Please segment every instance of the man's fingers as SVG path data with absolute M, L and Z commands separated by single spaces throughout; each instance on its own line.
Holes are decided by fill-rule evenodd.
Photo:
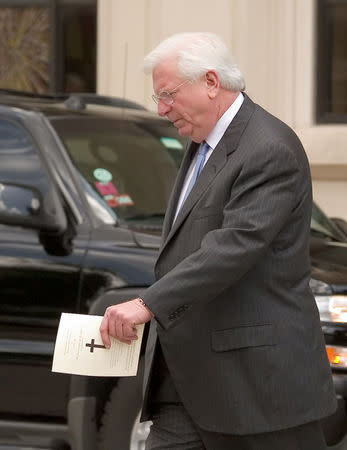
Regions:
M 102 320 L 100 327 L 100 332 L 102 341 L 106 348 L 110 348 L 111 344 L 110 337 L 111 336 L 122 342 L 127 344 L 131 344 L 132 340 L 137 340 L 136 328 L 134 331 L 134 326 L 129 324 L 122 324 L 121 322 L 117 321 L 114 322 L 109 320 L 109 318 L 106 313 Z
M 110 327 L 109 334 L 122 342 L 131 343 L 131 341 L 137 339 L 137 335 L 136 330 L 134 332 L 133 325 L 128 323 L 129 322 L 125 322 L 120 319 L 119 319 L 110 320 L 113 326 Z
M 132 340 L 124 339 L 118 339 L 120 342 L 130 345 L 132 342 Z
M 115 338 L 122 342 L 131 343 L 131 341 L 137 339 L 137 332 L 135 324 L 140 324 L 148 322 L 153 316 L 146 306 L 143 306 L 136 298 L 120 304 L 111 306 L 107 308 L 100 328 L 101 337 L 105 346 L 109 348 L 111 344 L 110 340 L 110 336 Z
M 137 339 L 137 331 L 134 324 L 132 323 L 123 323 L 123 336 L 128 339 L 135 340 Z
M 100 332 L 102 341 L 106 348 L 110 348 L 111 342 L 110 343 L 109 332 L 109 326 L 108 319 L 107 315 L 105 315 L 102 320 L 100 327 Z
M 115 333 L 114 337 L 120 340 L 123 339 L 124 339 L 123 331 L 123 327 L 121 321 L 116 321 L 115 324 Z

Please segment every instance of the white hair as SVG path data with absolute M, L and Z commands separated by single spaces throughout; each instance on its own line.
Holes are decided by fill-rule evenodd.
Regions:
M 144 58 L 143 68 L 145 73 L 149 74 L 161 62 L 171 57 L 177 57 L 177 62 L 178 72 L 183 79 L 194 81 L 210 70 L 214 70 L 218 75 L 221 86 L 225 89 L 232 91 L 242 91 L 246 88 L 243 76 L 232 55 L 223 41 L 216 35 L 212 33 L 202 32 L 192 32 L 190 33 L 181 33 L 175 34 L 163 41 Z

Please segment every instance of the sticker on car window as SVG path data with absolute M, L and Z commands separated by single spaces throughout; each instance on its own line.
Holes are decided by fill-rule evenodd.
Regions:
M 104 195 L 103 198 L 108 205 L 108 206 L 112 208 L 124 206 L 132 206 L 135 204 L 134 203 L 130 196 L 126 194 L 122 194 L 118 195 L 108 194 L 109 195 Z
M 104 198 L 109 207 L 113 208 L 118 206 L 118 202 L 117 201 L 116 196 L 112 195 L 105 195 Z
M 101 183 L 105 184 L 106 183 L 110 182 L 112 179 L 112 174 L 107 170 L 102 168 L 98 168 L 93 171 L 93 173 L 94 177 Z
M 130 196 L 126 194 L 123 194 L 116 196 L 117 206 L 130 206 L 134 205 L 134 203 Z
M 95 185 L 99 193 L 103 196 L 112 195 L 116 196 L 120 194 L 119 193 L 115 186 L 112 182 L 103 183 L 97 182 L 95 182 Z
M 182 149 L 183 147 L 180 141 L 175 138 L 165 137 L 161 137 L 160 140 L 162 143 L 166 148 L 175 149 Z

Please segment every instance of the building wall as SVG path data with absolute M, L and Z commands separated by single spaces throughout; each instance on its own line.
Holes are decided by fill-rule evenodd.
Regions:
M 150 109 L 156 109 L 151 99 L 152 89 L 151 79 L 143 74 L 141 66 L 143 57 L 164 38 L 176 32 L 189 31 L 210 31 L 219 34 L 231 48 L 246 80 L 246 91 L 251 98 L 294 128 L 303 142 L 311 164 L 315 200 L 329 215 L 347 218 L 345 195 L 347 191 L 347 125 L 316 125 L 315 120 L 315 59 L 316 47 L 315 30 L 316 0 L 214 0 L 177 0 L 173 2 L 166 0 L 98 0 L 98 62 L 97 89 L 99 93 L 127 97 L 143 104 Z

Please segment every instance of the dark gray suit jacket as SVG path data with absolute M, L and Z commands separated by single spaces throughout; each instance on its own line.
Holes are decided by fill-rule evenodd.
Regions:
M 172 221 L 184 178 L 197 145 L 192 143 L 186 154 L 174 188 L 165 219 L 162 244 L 155 269 L 157 281 L 143 294 L 143 300 L 155 314 L 158 337 L 173 380 L 184 405 L 196 423 L 203 429 L 231 434 L 252 434 L 290 427 L 319 419 L 332 413 L 336 407 L 330 368 L 327 360 L 318 311 L 310 288 L 309 232 L 312 202 L 310 171 L 305 153 L 295 133 L 286 125 L 268 113 L 245 96 L 245 101 L 205 166 L 173 225 Z M 152 336 L 148 343 L 145 375 L 149 375 L 155 344 Z M 145 398 L 143 420 L 148 416 L 148 399 Z

